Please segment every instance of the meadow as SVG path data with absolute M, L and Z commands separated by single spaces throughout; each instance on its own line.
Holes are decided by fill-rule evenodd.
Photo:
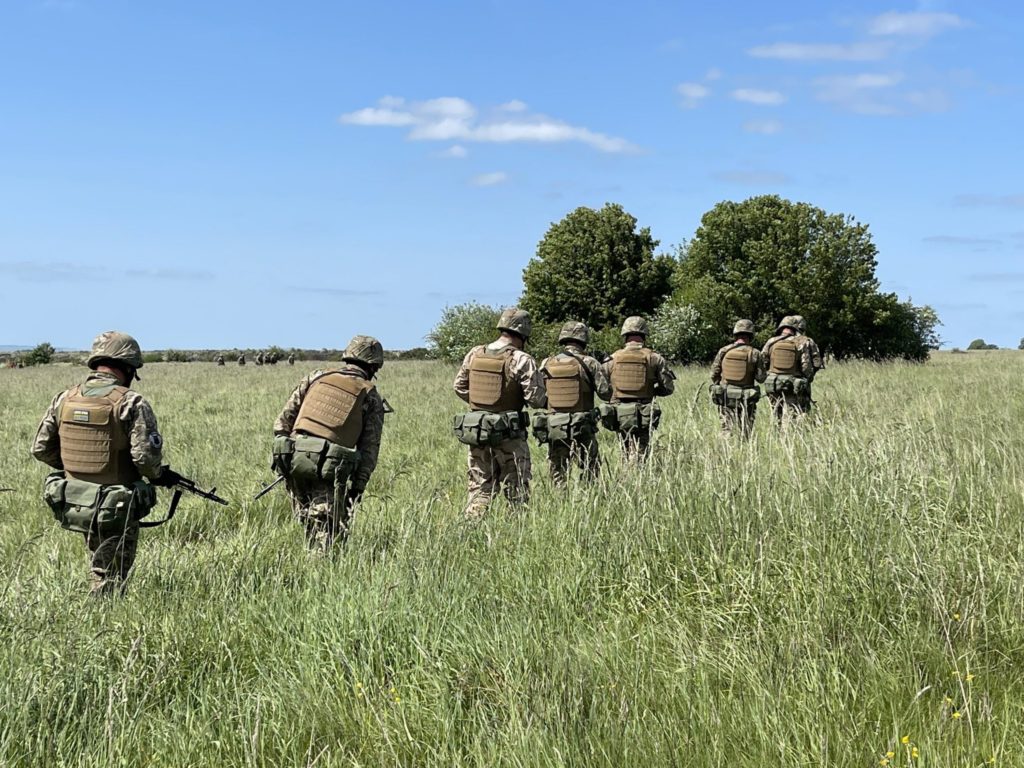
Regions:
M 949 766 L 1024 765 L 1024 353 L 939 354 L 927 365 L 836 363 L 818 379 L 814 423 L 779 434 L 763 408 L 750 443 L 720 438 L 716 415 L 700 390 L 706 369 L 682 368 L 649 464 L 641 470 L 621 464 L 612 435 L 601 435 L 605 471 L 598 482 L 552 487 L 541 448 L 533 443 L 535 481 L 532 502 L 521 515 L 498 503 L 480 525 L 463 521 L 466 454 L 450 433 L 451 418 L 463 405 L 449 390 L 455 369 L 435 362 L 388 363 L 378 385 L 397 412 L 387 417 L 381 459 L 347 546 L 329 559 L 310 557 L 281 488 L 255 503 L 252 495 L 268 480 L 272 421 L 306 365 L 244 368 L 206 364 L 146 364 L 138 388 L 154 405 L 173 467 L 233 501 L 223 508 L 186 495 L 173 523 L 143 533 L 135 574 L 125 599 L 90 600 L 82 537 L 58 529 L 39 495 L 45 469 L 27 453 L 39 419 L 55 392 L 83 378 L 84 368 L 61 365 L 0 372 L 0 485 L 17 489 L 0 495 L 0 766 Z

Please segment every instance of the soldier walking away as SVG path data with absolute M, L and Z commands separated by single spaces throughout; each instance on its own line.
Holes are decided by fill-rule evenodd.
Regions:
M 470 405 L 471 411 L 455 417 L 454 430 L 457 439 L 469 446 L 468 469 L 468 499 L 465 515 L 467 519 L 482 519 L 492 498 L 501 490 L 513 508 L 527 503 L 532 475 L 529 449 L 526 438 L 529 425 L 525 407 L 543 408 L 547 402 L 544 382 L 533 357 L 523 351 L 532 331 L 529 313 L 516 307 L 503 311 L 496 326 L 502 335 L 492 343 L 475 347 L 466 355 L 453 383 L 454 392 Z
M 255 360 L 255 364 L 258 366 L 262 366 L 264 363 L 264 355 L 262 351 L 256 353 Z
M 606 402 L 611 396 L 611 387 L 600 363 L 585 352 L 591 332 L 583 322 L 568 321 L 561 329 L 558 342 L 564 346 L 563 351 L 542 361 L 540 371 L 544 378 L 548 399 L 548 414 L 534 414 L 534 434 L 540 443 L 548 443 L 548 463 L 554 483 L 565 484 L 570 464 L 575 462 L 592 480 L 598 476 L 600 467 L 599 450 L 597 436 L 599 419 L 595 403 L 595 395 Z
M 755 329 L 754 323 L 748 319 L 742 319 L 736 322 L 733 331 L 735 341 L 719 350 L 712 365 L 711 376 L 711 387 L 712 401 L 719 409 L 723 433 L 730 434 L 738 427 L 742 436 L 747 439 L 751 436 L 756 416 L 756 404 L 762 394 L 757 382 L 764 382 L 767 374 L 763 358 L 760 352 L 752 346 Z
M 805 318 L 800 315 L 793 315 L 792 317 L 795 328 L 799 337 L 806 342 L 810 352 L 815 375 L 826 367 L 820 350 L 815 341 L 806 334 L 807 324 Z M 808 394 L 812 400 L 810 388 Z
M 152 407 L 139 393 L 129 389 L 144 361 L 139 344 L 132 336 L 111 330 L 96 337 L 87 364 L 92 372 L 81 385 L 74 386 L 54 397 L 39 426 L 30 452 L 37 460 L 55 469 L 44 482 L 44 499 L 63 528 L 82 533 L 91 556 L 92 595 L 123 593 L 136 556 L 141 519 L 150 513 L 156 502 L 155 486 L 173 486 L 182 477 L 162 463 L 163 442 Z
M 237 357 L 237 362 L 239 366 L 245 366 L 246 364 L 246 357 L 244 353 L 242 353 Z
M 373 336 L 357 335 L 350 341 L 343 354 L 343 365 L 335 370 L 316 370 L 304 377 L 288 399 L 274 424 L 273 469 L 286 479 L 295 515 L 305 527 L 307 547 L 325 554 L 336 540 L 345 540 L 350 532 L 353 514 L 377 465 L 385 412 L 383 401 L 372 379 L 384 364 L 382 344 Z
M 765 389 L 777 422 L 780 426 L 787 420 L 800 418 L 808 413 L 811 407 L 810 384 L 814 377 L 815 369 L 808 337 L 798 335 L 798 322 L 794 316 L 785 316 L 779 323 L 776 335 L 767 341 L 761 353 L 768 371 L 765 383 Z
M 292 367 L 295 363 L 296 358 L 294 354 L 289 354 L 288 357 L 288 364 Z
M 225 364 L 225 358 L 223 354 L 218 354 L 215 360 L 216 364 L 219 366 L 224 366 Z
M 624 455 L 628 458 L 642 461 L 649 456 L 651 435 L 660 423 L 661 411 L 654 398 L 674 393 L 675 377 L 664 358 L 646 346 L 646 339 L 649 334 L 649 326 L 646 320 L 636 315 L 625 319 L 621 332 L 624 342 L 623 348 L 615 352 L 603 367 L 611 383 L 612 393 L 610 404 L 601 408 L 602 422 L 606 428 L 619 434 Z

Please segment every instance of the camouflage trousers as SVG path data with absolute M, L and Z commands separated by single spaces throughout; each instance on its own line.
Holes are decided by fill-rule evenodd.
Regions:
M 289 492 L 291 497 L 294 516 L 304 525 L 306 545 L 312 551 L 327 552 L 336 540 L 344 541 L 349 534 L 355 500 L 347 490 L 347 476 L 338 478 L 334 484 L 326 482 L 308 485 L 304 484 L 289 484 Z
M 733 408 L 726 406 L 718 406 L 719 414 L 723 433 L 728 435 L 738 431 L 744 439 L 749 439 L 753 431 L 756 415 L 756 404 L 749 404 L 745 406 Z
M 567 441 L 553 441 L 549 443 L 548 454 L 548 463 L 553 481 L 560 485 L 566 482 L 570 466 L 574 464 L 584 471 L 588 479 L 596 479 L 600 471 L 600 461 L 598 441 L 596 436 L 592 436 L 588 439 Z
M 464 514 L 467 519 L 482 519 L 492 498 L 500 492 L 504 494 L 511 506 L 517 507 L 527 503 L 529 496 L 529 489 L 532 478 L 531 462 L 528 444 L 525 438 L 505 441 L 496 446 L 474 446 L 469 448 L 468 465 L 468 501 Z
M 787 422 L 801 419 L 811 411 L 811 398 L 809 394 L 796 395 L 788 392 L 783 394 L 769 394 L 768 398 L 776 421 L 779 426 Z
M 91 594 L 98 596 L 123 593 L 127 585 L 127 580 L 136 558 L 139 534 L 140 529 L 137 523 L 129 523 L 123 531 L 102 534 L 94 530 L 83 534 L 90 556 L 91 582 Z

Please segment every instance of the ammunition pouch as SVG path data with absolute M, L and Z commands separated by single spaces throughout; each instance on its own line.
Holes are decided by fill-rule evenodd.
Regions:
M 301 485 L 310 485 L 324 483 L 334 483 L 349 476 L 358 467 L 360 456 L 358 450 L 345 447 L 326 439 L 307 435 L 299 435 L 292 439 L 293 447 L 289 470 L 286 476 L 291 482 Z
M 769 394 L 793 394 L 799 396 L 804 396 L 809 392 L 810 386 L 806 378 L 783 374 L 773 374 L 769 373 L 765 381 L 765 391 Z
M 661 407 L 655 402 L 646 403 L 634 402 L 627 403 L 605 404 L 600 405 L 600 417 L 602 425 L 608 430 L 627 435 L 647 431 L 652 431 L 658 428 L 661 418 Z
M 533 430 L 534 436 L 540 443 L 581 441 L 588 440 L 597 434 L 598 426 L 599 412 L 595 409 L 586 411 L 567 413 L 542 413 L 533 415 Z
M 272 461 L 271 468 L 279 475 L 284 476 L 288 476 L 291 471 L 292 458 L 295 452 L 295 443 L 293 439 L 286 435 L 279 435 L 274 438 L 272 449 Z
M 66 477 L 63 472 L 54 472 L 47 476 L 44 482 L 43 497 L 56 519 L 65 529 L 85 533 L 96 531 L 102 534 L 112 534 L 122 531 L 132 522 L 140 520 L 149 514 L 157 502 L 156 491 L 149 483 L 139 480 L 127 485 L 102 485 Z
M 527 438 L 531 418 L 524 412 L 511 411 L 494 413 L 486 411 L 471 411 L 455 415 L 453 423 L 453 433 L 460 442 L 469 446 L 496 446 L 507 440 Z
M 713 403 L 718 406 L 733 409 L 747 408 L 755 404 L 760 399 L 761 393 L 760 388 L 756 385 L 750 388 L 726 384 L 713 384 L 711 388 L 711 398 Z

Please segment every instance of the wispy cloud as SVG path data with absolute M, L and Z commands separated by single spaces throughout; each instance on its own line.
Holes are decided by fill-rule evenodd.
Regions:
M 695 108 L 701 104 L 703 100 L 709 96 L 711 92 L 709 88 L 703 84 L 692 82 L 685 82 L 676 85 L 676 91 L 680 98 L 680 106 L 687 109 Z
M 504 172 L 499 171 L 489 173 L 481 174 L 473 177 L 470 181 L 471 185 L 479 187 L 487 187 L 499 185 L 507 181 L 509 176 Z
M 458 159 L 465 158 L 468 154 L 468 150 L 461 145 L 456 144 L 439 153 L 439 156 L 447 158 Z
M 754 120 L 743 123 L 743 130 L 749 133 L 768 135 L 772 135 L 780 133 L 783 128 L 783 124 L 777 120 Z
M 716 67 L 711 67 L 705 74 L 704 79 L 711 82 L 719 80 L 723 77 L 724 74 L 720 68 Z
M 878 36 L 904 36 L 926 38 L 934 36 L 946 30 L 959 28 L 967 26 L 967 22 L 955 14 L 943 12 L 901 12 L 891 11 L 876 16 L 869 22 L 868 29 L 870 34 Z
M 795 61 L 875 61 L 885 59 L 893 49 L 893 45 L 887 41 L 860 41 L 848 43 L 805 43 L 783 42 L 757 46 L 749 48 L 747 52 L 751 57 Z
M 1024 194 L 997 195 L 987 194 L 962 194 L 954 198 L 954 203 L 959 206 L 970 207 L 988 207 L 1018 209 L 1024 208 Z
M 13 280 L 23 282 L 93 282 L 102 280 L 106 281 L 121 276 L 136 280 L 145 280 L 161 282 L 197 282 L 215 279 L 215 274 L 209 271 L 172 268 L 146 269 L 131 269 L 115 272 L 102 266 L 67 262 L 48 262 L 16 261 L 0 263 L 0 274 L 7 275 Z
M 899 109 L 892 99 L 886 96 L 879 97 L 880 92 L 893 88 L 903 80 L 902 73 L 863 73 L 854 75 L 842 75 L 822 77 L 815 80 L 816 96 L 821 101 L 831 103 L 843 109 L 861 114 L 884 115 L 898 114 Z
M 341 288 L 325 286 L 287 285 L 286 290 L 296 293 L 308 293 L 340 297 L 354 298 L 363 297 L 376 297 L 385 295 L 385 291 L 373 289 L 361 289 Z
M 469 101 L 456 97 L 444 97 L 422 101 L 407 101 L 399 97 L 384 97 L 374 106 L 343 114 L 339 119 L 342 124 L 376 127 L 408 128 L 408 140 L 502 143 L 522 142 L 533 143 L 577 142 L 606 153 L 628 153 L 638 151 L 638 147 L 626 140 L 567 123 L 538 113 L 531 113 L 524 102 L 510 101 L 484 114 Z
M 973 282 L 992 283 L 1019 283 L 1024 282 L 1024 272 L 977 272 L 966 275 L 967 279 Z
M 124 272 L 129 278 L 165 281 L 206 281 L 214 278 L 214 273 L 203 270 L 193 270 L 169 268 L 159 269 L 129 269 Z
M 760 170 L 731 170 L 718 172 L 712 176 L 717 180 L 737 184 L 753 186 L 776 186 L 790 183 L 792 179 L 786 174 L 781 172 Z
M 783 104 L 786 100 L 785 95 L 778 91 L 748 88 L 741 88 L 732 91 L 731 95 L 733 99 L 742 102 L 762 106 L 777 106 Z
M 922 242 L 928 245 L 957 248 L 968 248 L 974 252 L 988 252 L 1002 247 L 1003 241 L 994 238 L 967 236 L 945 235 L 934 235 L 923 238 Z

